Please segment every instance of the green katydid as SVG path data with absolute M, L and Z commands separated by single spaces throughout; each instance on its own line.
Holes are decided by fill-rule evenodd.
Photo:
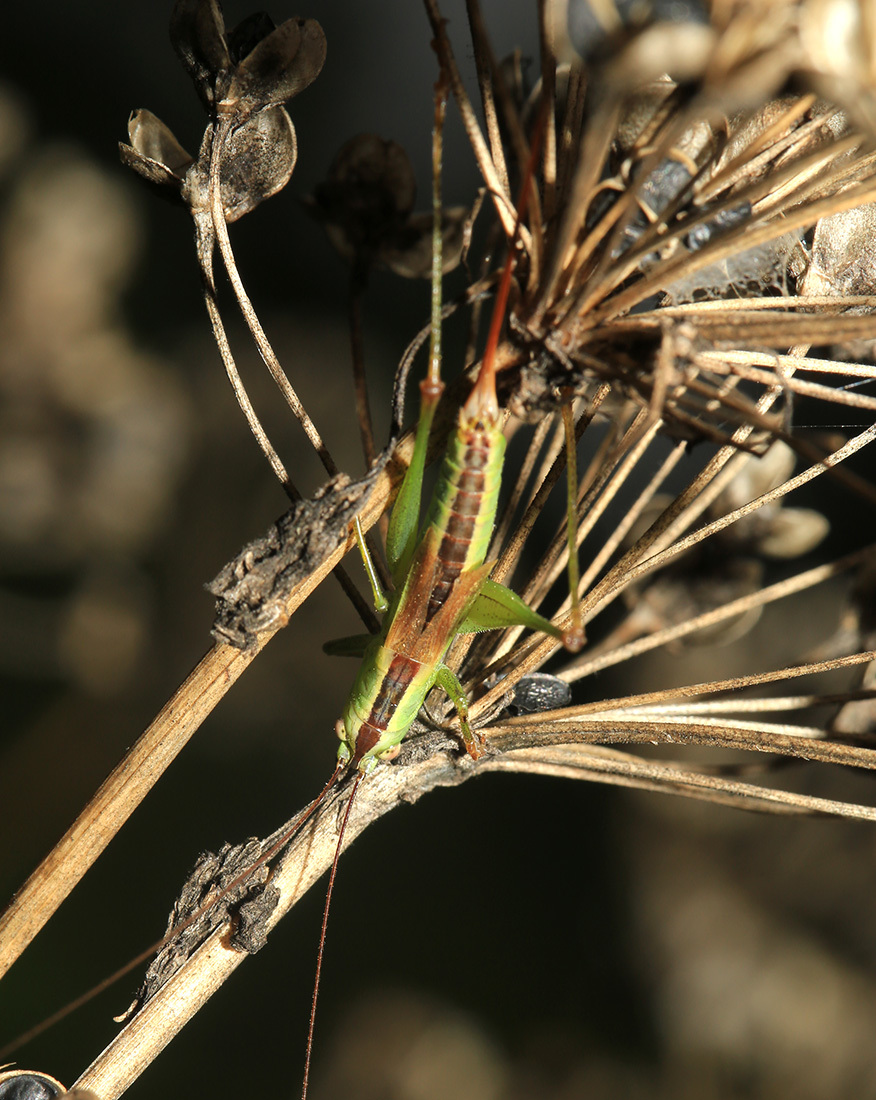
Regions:
M 462 685 L 443 659 L 456 635 L 520 625 L 555 636 L 569 649 L 578 650 L 584 641 L 577 604 L 577 563 L 574 548 L 574 434 L 571 416 L 565 409 L 566 438 L 569 449 L 569 567 L 573 601 L 572 625 L 564 631 L 528 607 L 517 594 L 489 578 L 494 564 L 486 559 L 500 491 L 505 445 L 495 383 L 497 347 L 512 278 L 513 241 L 502 275 L 485 351 L 477 379 L 452 431 L 422 529 L 419 525 L 423 475 L 433 418 L 444 388 L 440 378 L 442 243 L 440 181 L 441 135 L 447 96 L 441 79 L 436 87 L 435 126 L 433 136 L 433 233 L 432 306 L 429 372 L 421 385 L 421 406 L 412 457 L 390 517 L 386 549 L 395 591 L 390 600 L 381 591 L 358 524 L 357 536 L 378 610 L 385 612 L 381 631 L 372 638 L 347 639 L 325 646 L 328 652 L 363 657 L 341 720 L 336 725 L 339 738 L 338 763 L 326 791 L 348 766 L 358 771 L 340 828 L 325 904 L 309 1025 L 302 1097 L 306 1100 L 316 1009 L 329 907 L 344 833 L 360 782 L 382 762 L 394 757 L 433 687 L 442 687 L 456 707 L 467 752 L 475 759 L 481 754 L 468 720 L 468 705 Z M 516 220 L 523 218 L 538 145 L 535 140 L 525 174 Z
M 358 538 L 379 611 L 385 611 L 381 632 L 372 638 L 346 640 L 326 646 L 327 652 L 359 653 L 363 659 L 337 731 L 341 741 L 338 756 L 339 766 L 354 765 L 363 776 L 395 754 L 433 687 L 441 687 L 456 705 L 466 749 L 477 759 L 478 751 L 469 722 L 466 696 L 456 676 L 442 661 L 456 634 L 520 625 L 555 636 L 573 651 L 584 643 L 578 623 L 565 632 L 527 606 L 517 594 L 489 578 L 494 563 L 486 561 L 500 491 L 505 445 L 495 385 L 497 345 L 513 274 L 510 254 L 502 275 L 488 340 L 478 377 L 452 432 L 422 530 L 418 531 L 423 474 L 433 417 L 444 387 L 440 379 L 441 241 L 439 170 L 442 105 L 438 97 L 435 132 L 432 324 L 429 371 L 421 386 L 421 407 L 412 458 L 391 514 L 386 549 L 395 591 L 390 601 L 381 593 L 362 538 Z M 528 187 L 524 186 L 518 218 L 523 215 Z

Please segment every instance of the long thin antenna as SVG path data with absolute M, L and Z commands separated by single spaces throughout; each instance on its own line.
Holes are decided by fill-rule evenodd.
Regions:
M 309 1021 L 302 1092 L 302 1100 L 306 1100 L 308 1088 L 314 1032 L 315 1019 L 330 906 L 336 874 L 346 829 L 357 791 L 364 776 L 359 772 L 354 783 L 341 825 L 329 879 L 319 941 L 316 970 Z

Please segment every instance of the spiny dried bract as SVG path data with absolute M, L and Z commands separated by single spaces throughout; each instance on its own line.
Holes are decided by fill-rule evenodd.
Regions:
M 427 278 L 431 273 L 432 212 L 413 213 L 417 184 L 406 152 L 398 143 L 370 134 L 359 134 L 341 147 L 330 167 L 326 180 L 318 185 L 308 205 L 313 215 L 323 223 L 332 244 L 344 258 L 366 270 L 377 262 L 406 277 Z M 465 206 L 442 210 L 443 269 L 446 274 L 460 263 L 469 211 Z
M 179 0 L 171 19 L 171 38 L 213 120 L 206 129 L 197 159 L 188 154 L 167 126 L 147 109 L 135 110 L 128 122 L 130 145 L 120 144 L 121 159 L 149 182 L 171 190 L 196 216 L 209 206 L 210 161 L 220 118 L 226 125 L 219 160 L 220 195 L 226 222 L 233 222 L 284 187 L 293 172 L 298 154 L 295 128 L 282 104 L 315 80 L 325 59 L 325 39 L 318 22 L 293 18 L 276 27 L 263 12 L 250 17 L 226 35 L 219 5 L 213 0 Z

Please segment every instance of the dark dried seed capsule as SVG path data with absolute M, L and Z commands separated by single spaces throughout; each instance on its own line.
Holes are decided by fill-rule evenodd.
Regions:
M 508 709 L 515 714 L 525 714 L 568 706 L 572 699 L 571 687 L 566 681 L 547 673 L 536 672 L 521 678 L 515 686 L 513 699 Z
M 65 1089 L 58 1081 L 46 1075 L 27 1071 L 11 1071 L 8 1075 L 4 1073 L 0 1083 L 0 1100 L 51 1100 L 64 1094 Z

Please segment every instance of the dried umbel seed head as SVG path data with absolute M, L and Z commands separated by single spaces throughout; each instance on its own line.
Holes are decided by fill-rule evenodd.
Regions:
M 322 222 L 333 245 L 344 258 L 367 268 L 379 262 L 404 277 L 429 277 L 431 269 L 432 212 L 412 214 L 416 193 L 416 182 L 409 158 L 401 145 L 372 134 L 359 134 L 344 144 L 333 161 L 325 181 L 317 186 L 308 206 L 313 216 Z M 462 253 L 465 223 L 469 215 L 468 208 L 456 207 L 442 211 L 443 249 L 443 269 L 446 273 L 458 265 Z
M 324 62 L 326 47 L 323 31 L 314 20 L 293 18 L 276 27 L 264 12 L 249 17 L 227 34 L 217 0 L 178 0 L 171 18 L 171 39 L 213 120 L 205 132 L 197 159 L 189 155 L 166 125 L 145 108 L 134 112 L 129 121 L 130 145 L 120 144 L 121 159 L 143 178 L 178 195 L 196 218 L 208 209 L 210 169 L 217 166 L 222 206 L 227 223 L 236 220 L 286 185 L 297 161 L 297 143 L 294 127 L 282 104 L 309 85 L 318 75 Z M 221 127 L 221 148 L 212 146 Z
M 291 18 L 276 27 L 264 12 L 251 16 L 227 33 L 218 0 L 177 0 L 171 18 L 170 34 L 173 45 L 190 75 L 202 101 L 212 116 L 231 115 L 242 121 L 254 112 L 284 103 L 304 89 L 320 74 L 326 56 L 326 40 L 319 23 L 311 19 Z

